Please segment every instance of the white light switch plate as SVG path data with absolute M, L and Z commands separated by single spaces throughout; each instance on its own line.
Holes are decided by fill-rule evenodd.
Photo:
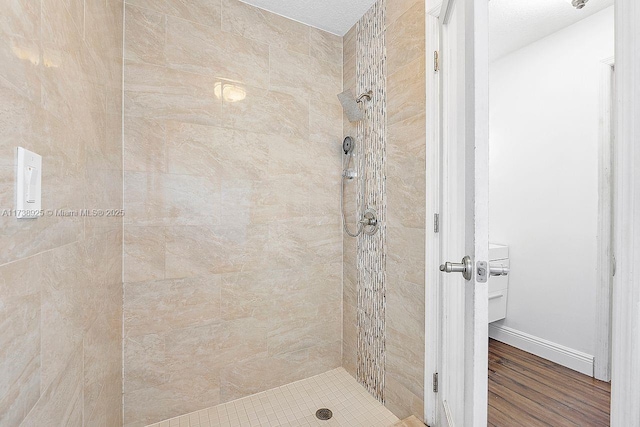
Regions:
M 16 216 L 21 219 L 34 218 L 40 217 L 41 205 L 41 188 L 42 166 L 42 156 L 20 147 L 17 148 L 16 192 Z

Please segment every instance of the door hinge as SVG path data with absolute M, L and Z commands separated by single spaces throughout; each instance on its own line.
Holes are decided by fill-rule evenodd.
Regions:
M 440 70 L 439 51 L 434 51 L 434 71 L 437 72 Z
M 438 373 L 434 373 L 433 376 L 433 392 L 436 393 L 438 392 Z
M 439 233 L 440 229 L 440 225 L 439 214 L 437 213 L 435 214 L 434 215 L 434 233 Z

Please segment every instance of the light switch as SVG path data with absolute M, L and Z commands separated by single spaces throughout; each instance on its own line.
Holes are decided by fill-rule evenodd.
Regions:
M 36 218 L 40 215 L 41 207 L 41 188 L 42 156 L 20 147 L 17 148 L 16 198 L 16 216 L 21 219 L 32 218 Z

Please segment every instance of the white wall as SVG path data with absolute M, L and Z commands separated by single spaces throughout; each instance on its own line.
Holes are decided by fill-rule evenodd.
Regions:
M 596 257 L 599 108 L 598 104 L 600 62 L 614 53 L 613 11 L 611 7 L 494 62 L 491 67 L 491 82 L 490 231 L 491 241 L 510 245 L 511 272 L 507 319 L 499 324 L 590 355 L 595 351 Z

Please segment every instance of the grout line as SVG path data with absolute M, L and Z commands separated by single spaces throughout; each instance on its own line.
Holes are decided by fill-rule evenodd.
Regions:
M 125 300 L 125 287 L 124 283 L 125 269 L 125 215 L 122 216 L 121 233 L 121 288 L 122 292 L 121 311 L 121 340 L 120 338 L 121 349 L 121 425 L 124 425 L 125 415 L 125 371 L 124 367 L 125 359 L 125 348 L 124 344 L 125 334 L 125 312 L 124 308 Z M 126 30 L 126 14 L 127 2 L 123 0 L 122 7 L 122 69 L 121 92 L 121 155 L 122 171 L 121 175 L 122 183 L 122 209 L 125 210 L 125 108 L 125 68 Z

